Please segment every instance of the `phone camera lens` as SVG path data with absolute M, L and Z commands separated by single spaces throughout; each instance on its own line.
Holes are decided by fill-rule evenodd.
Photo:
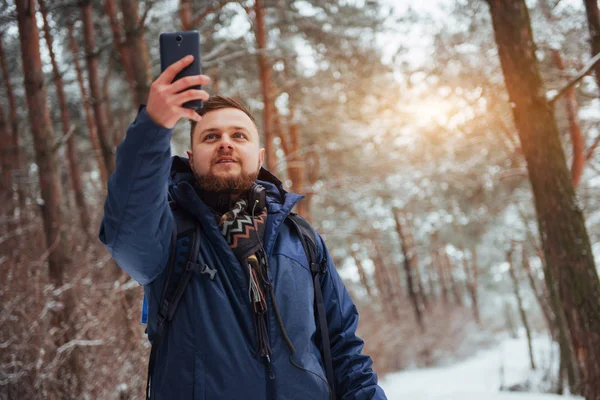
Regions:
M 176 38 L 177 43 L 178 42 L 181 42 L 182 40 L 182 36 L 180 35 L 179 34 Z

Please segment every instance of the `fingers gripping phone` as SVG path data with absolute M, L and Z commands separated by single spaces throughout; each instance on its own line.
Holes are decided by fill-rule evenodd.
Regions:
M 193 63 L 189 65 L 176 75 L 173 81 L 189 76 L 200 75 L 202 72 L 200 57 L 200 37 L 198 31 L 187 31 L 183 32 L 172 32 L 160 34 L 159 43 L 160 47 L 161 73 L 172 64 L 178 61 L 189 54 L 194 57 Z M 203 105 L 202 100 L 193 100 L 183 104 L 184 108 L 197 109 L 202 108 Z M 185 89 L 202 89 L 201 85 L 189 87 Z

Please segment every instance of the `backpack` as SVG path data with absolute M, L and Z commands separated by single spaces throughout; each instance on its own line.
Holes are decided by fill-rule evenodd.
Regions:
M 146 391 L 146 399 L 150 400 L 150 390 L 158 349 L 171 321 L 175 314 L 178 305 L 191 278 L 195 273 L 208 274 L 212 280 L 217 271 L 204 264 L 197 264 L 200 242 L 200 225 L 182 215 L 177 209 L 173 202 L 169 202 L 177 225 L 173 232 L 171 249 L 157 317 L 157 327 L 149 358 Z M 320 283 L 320 277 L 326 273 L 325 259 L 318 261 L 318 249 L 316 233 L 306 219 L 295 213 L 291 213 L 287 218 L 292 224 L 301 241 L 312 273 L 315 296 L 315 314 L 317 330 L 317 337 L 320 336 L 320 348 L 324 363 L 331 399 L 335 400 L 335 393 L 333 368 L 328 329 L 324 303 Z M 148 304 L 144 295 L 142 310 L 142 323 L 146 325 L 148 316 Z

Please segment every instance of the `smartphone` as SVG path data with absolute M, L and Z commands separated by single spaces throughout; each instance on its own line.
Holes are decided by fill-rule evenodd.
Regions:
M 194 56 L 194 61 L 180 72 L 176 76 L 173 81 L 180 79 L 187 76 L 200 75 L 202 72 L 200 56 L 200 37 L 198 31 L 187 31 L 183 32 L 175 32 L 161 33 L 159 38 L 161 67 L 161 72 L 177 61 L 188 55 Z M 182 104 L 184 108 L 196 109 L 203 108 L 202 100 L 193 100 Z M 192 86 L 186 89 L 202 89 L 201 85 L 196 86 Z

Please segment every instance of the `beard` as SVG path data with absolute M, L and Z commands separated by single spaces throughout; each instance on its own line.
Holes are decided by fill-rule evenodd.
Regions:
M 207 175 L 201 176 L 195 174 L 197 183 L 200 189 L 209 192 L 219 192 L 242 193 L 252 188 L 252 186 L 257 178 L 260 168 L 260 164 L 254 172 L 244 172 L 242 163 L 241 165 L 240 163 L 241 171 L 237 176 L 225 176 L 223 177 L 213 174 L 210 169 Z

